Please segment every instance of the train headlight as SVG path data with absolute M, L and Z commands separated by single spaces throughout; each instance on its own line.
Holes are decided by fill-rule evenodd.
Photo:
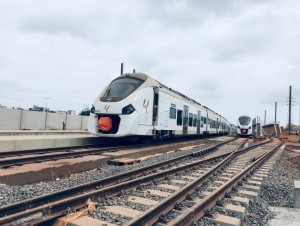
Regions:
M 95 113 L 95 106 L 93 104 L 92 107 L 90 111 L 91 113 Z
M 135 110 L 135 108 L 130 104 L 128 105 L 122 109 L 122 114 L 128 115 L 134 112 Z
M 240 129 L 240 126 L 237 127 Z
M 251 126 L 248 128 L 251 129 Z

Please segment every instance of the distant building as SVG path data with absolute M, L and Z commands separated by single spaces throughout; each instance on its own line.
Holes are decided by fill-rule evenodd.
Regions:
M 67 109 L 66 114 L 75 115 L 76 114 L 75 110 L 68 110 Z
M 28 109 L 30 110 L 28 111 L 38 111 L 42 112 L 46 110 L 46 109 L 44 107 L 40 107 L 36 105 L 33 105 L 33 107 Z M 48 109 L 47 109 L 48 112 L 50 110 Z
M 8 107 L 0 104 L 0 108 L 6 108 Z
M 69 110 L 65 111 L 59 110 L 54 113 L 65 114 L 75 115 L 76 114 L 75 110 Z
M 63 114 L 67 114 L 67 112 L 66 111 L 58 110 L 59 111 L 55 111 L 55 113 Z

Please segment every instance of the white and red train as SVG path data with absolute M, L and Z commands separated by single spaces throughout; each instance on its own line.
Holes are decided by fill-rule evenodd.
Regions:
M 252 134 L 252 122 L 251 117 L 246 115 L 243 115 L 239 117 L 237 123 L 237 135 L 240 136 L 251 136 Z
M 112 137 L 117 138 L 134 136 L 144 139 L 154 139 L 159 140 L 176 136 L 202 135 L 211 134 L 228 134 L 230 131 L 230 122 L 219 114 L 178 92 L 162 84 L 158 81 L 149 76 L 142 73 L 126 73 L 113 80 L 100 94 L 94 102 L 91 111 L 88 128 L 89 132 L 101 137 Z

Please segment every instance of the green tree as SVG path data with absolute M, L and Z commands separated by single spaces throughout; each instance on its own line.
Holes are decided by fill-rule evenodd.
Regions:
M 86 105 L 88 104 L 84 105 L 83 109 L 80 113 L 79 115 L 88 116 L 90 115 L 90 109 L 88 105 Z

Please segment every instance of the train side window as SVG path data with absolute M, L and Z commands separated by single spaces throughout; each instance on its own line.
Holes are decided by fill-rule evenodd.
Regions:
M 203 119 L 204 124 L 206 124 L 206 118 L 204 116 Z
M 171 107 L 170 106 L 169 117 L 172 119 L 176 119 L 176 109 Z
M 182 110 L 177 110 L 177 125 L 182 125 L 183 120 L 182 117 Z
M 193 116 L 193 127 L 196 127 L 197 121 L 197 115 L 195 113 Z
M 189 113 L 189 126 L 192 127 L 193 121 L 193 114 L 191 113 Z

